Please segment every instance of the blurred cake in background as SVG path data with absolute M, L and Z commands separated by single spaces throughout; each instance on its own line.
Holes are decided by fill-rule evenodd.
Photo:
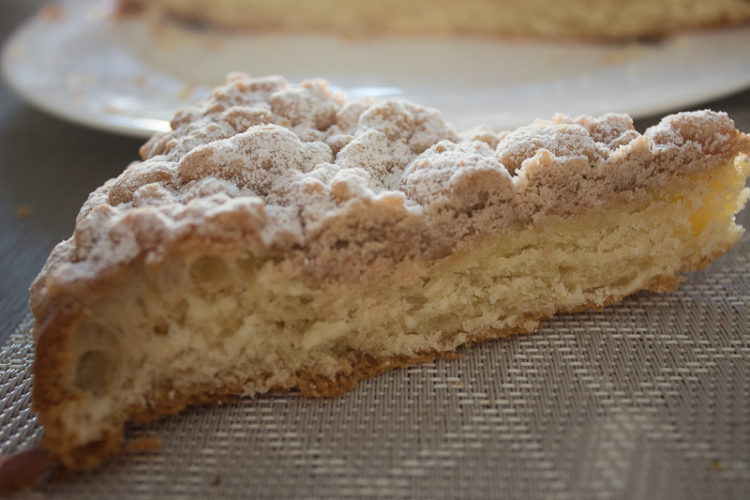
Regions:
M 596 39 L 611 40 L 661 37 L 680 30 L 738 24 L 750 20 L 750 0 L 565 0 L 467 0 L 459 2 L 452 0 L 391 0 L 367 1 L 333 0 L 118 0 L 121 11 L 146 10 L 154 14 L 233 29 L 335 32 L 347 36 L 366 36 L 382 34 L 413 35 L 434 35 L 467 34 L 487 36 Z

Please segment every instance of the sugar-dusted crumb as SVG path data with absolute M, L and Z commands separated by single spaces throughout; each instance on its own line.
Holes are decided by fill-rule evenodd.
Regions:
M 175 97 L 179 100 L 188 100 L 194 93 L 198 85 L 194 83 L 188 83 L 180 89 L 177 93 Z
M 40 15 L 45 19 L 49 21 L 59 21 L 64 17 L 65 13 L 65 9 L 63 5 L 57 4 L 49 4 L 42 7 L 40 11 Z
M 30 205 L 20 205 L 16 207 L 16 215 L 17 217 L 22 219 L 30 217 L 33 213 L 33 207 Z
M 139 87 L 144 87 L 146 84 L 148 80 L 148 75 L 144 73 L 140 73 L 136 75 L 134 79 L 134 83 Z
M 630 201 L 646 188 L 668 185 L 675 176 L 727 162 L 740 143 L 747 150 L 748 137 L 736 134 L 732 122 L 725 114 L 705 111 L 674 115 L 640 135 L 625 114 L 574 118 L 559 116 L 505 133 L 479 127 L 458 135 L 434 109 L 403 101 L 350 100 L 330 90 L 326 82 L 315 79 L 293 87 L 280 77 L 254 79 L 234 73 L 204 101 L 179 111 L 171 122 L 173 131 L 155 136 L 140 149 L 143 160 L 132 164 L 120 175 L 92 193 L 79 214 L 74 237 L 58 246 L 50 261 L 68 261 L 64 271 L 42 273 L 40 280 L 75 281 L 146 255 L 155 263 L 174 244 L 192 234 L 213 242 L 240 234 L 237 244 L 258 255 L 303 248 L 311 273 L 320 277 L 362 274 L 374 259 L 386 258 L 398 261 L 418 255 L 444 255 L 468 234 L 481 234 L 552 215 L 581 213 L 614 201 Z M 375 233 L 387 244 L 387 251 L 375 254 L 369 242 Z

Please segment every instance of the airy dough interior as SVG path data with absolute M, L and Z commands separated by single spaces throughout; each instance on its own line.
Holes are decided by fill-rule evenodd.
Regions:
M 357 372 L 357 360 L 368 357 L 386 367 L 396 360 L 449 351 L 469 341 L 534 330 L 540 320 L 559 312 L 606 305 L 640 289 L 663 291 L 676 286 L 675 274 L 700 267 L 735 243 L 743 230 L 734 224 L 734 216 L 748 195 L 741 195 L 750 162 L 742 155 L 734 162 L 684 182 L 683 186 L 632 204 L 616 206 L 602 212 L 567 218 L 553 217 L 528 227 L 476 241 L 436 261 L 406 261 L 395 265 L 393 272 L 374 285 L 351 282 L 312 283 L 302 278 L 282 260 L 259 260 L 251 256 L 182 255 L 157 269 L 147 269 L 140 263 L 127 279 L 93 305 L 73 338 L 73 360 L 66 385 L 79 389 L 82 398 L 67 400 L 60 415 L 64 432 L 81 445 L 101 438 L 102 429 L 120 430 L 126 420 L 155 418 L 162 414 L 147 414 L 150 406 L 172 400 L 171 412 L 191 402 L 207 400 L 205 391 L 248 394 L 300 386 L 305 394 L 336 395 L 329 387 L 318 386 L 315 382 Z

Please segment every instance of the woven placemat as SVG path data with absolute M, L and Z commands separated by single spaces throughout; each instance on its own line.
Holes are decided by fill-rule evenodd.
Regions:
M 60 498 L 178 498 L 191 497 L 314 498 L 365 497 L 404 498 L 747 498 L 750 486 L 750 244 L 746 234 L 741 244 L 702 272 L 696 273 L 673 294 L 641 293 L 603 311 L 555 317 L 536 334 L 485 343 L 462 351 L 462 357 L 394 371 L 364 382 L 339 400 L 308 399 L 292 394 L 243 399 L 217 408 L 194 408 L 154 424 L 128 429 L 130 437 L 159 435 L 164 443 L 161 451 L 126 455 L 92 472 L 70 475 L 61 482 L 41 485 L 32 495 Z M 42 433 L 30 408 L 31 318 L 22 323 L 0 355 L 0 453 L 6 454 L 35 445 Z

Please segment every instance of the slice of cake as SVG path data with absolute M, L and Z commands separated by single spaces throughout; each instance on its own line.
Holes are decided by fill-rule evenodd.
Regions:
M 621 39 L 643 37 L 658 37 L 679 30 L 741 23 L 750 20 L 750 4 L 745 0 L 597 0 L 466 0 L 461 2 L 441 0 L 383 0 L 372 2 L 340 0 L 150 0 L 119 0 L 121 10 L 145 9 L 154 14 L 235 29 L 311 31 L 339 33 L 347 36 L 392 34 L 401 35 L 442 35 L 465 34 L 485 36 L 498 36 L 560 38 Z
M 31 289 L 36 345 L 34 405 L 45 428 L 44 445 L 70 470 L 93 467 L 122 448 L 124 423 L 148 421 L 179 411 L 189 405 L 218 402 L 231 397 L 297 388 L 307 396 L 339 396 L 361 380 L 391 368 L 436 358 L 469 343 L 535 330 L 542 320 L 556 313 L 603 307 L 639 290 L 673 291 L 684 272 L 696 270 L 728 250 L 741 236 L 733 215 L 745 204 L 750 138 L 738 132 L 726 114 L 704 111 L 671 115 L 641 136 L 626 115 L 570 118 L 564 116 L 501 133 L 479 128 L 457 135 L 435 110 L 408 102 L 348 101 L 317 80 L 291 87 L 281 78 L 252 79 L 234 74 L 204 102 L 176 113 L 169 133 L 155 136 L 141 148 L 142 159 L 92 193 L 78 216 L 74 235 L 57 246 Z

